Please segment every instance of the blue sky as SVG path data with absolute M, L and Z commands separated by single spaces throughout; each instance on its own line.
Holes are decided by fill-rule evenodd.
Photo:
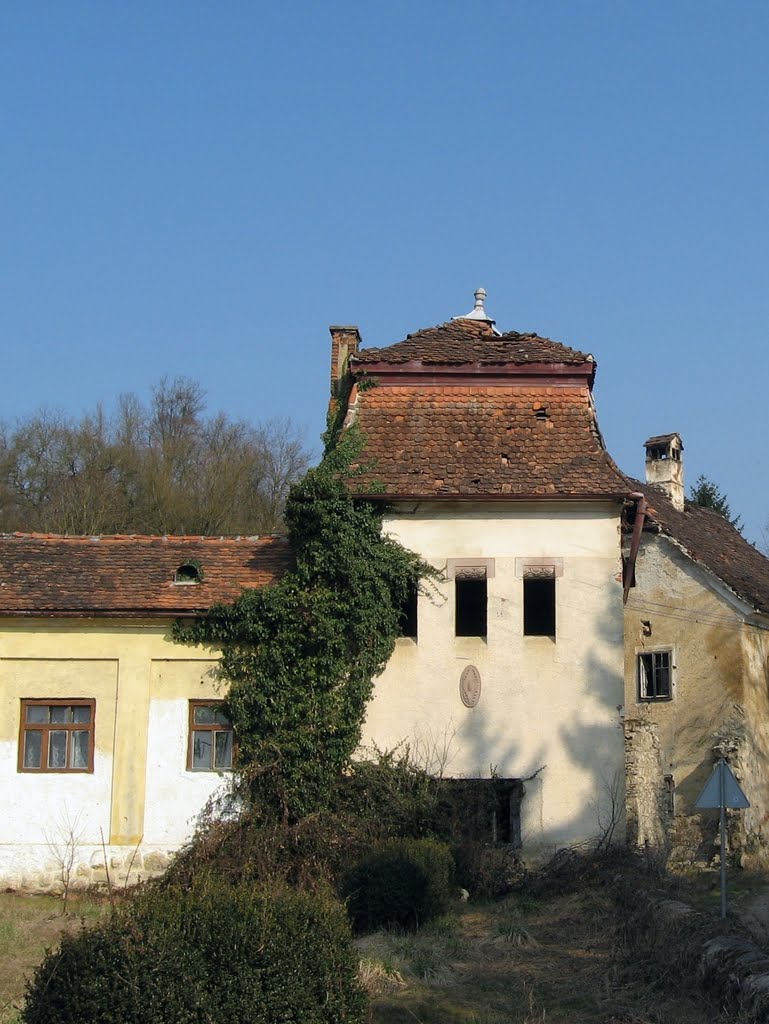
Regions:
M 562 0 L 329 2 L 18 2 L 0 6 L 0 313 L 4 385 L 0 415 L 8 421 L 45 406 L 77 413 L 128 390 L 144 397 L 163 374 L 187 374 L 205 385 L 211 409 L 259 420 L 288 414 L 314 446 L 323 427 L 329 367 L 328 323 L 358 323 L 366 344 L 381 345 L 470 309 L 475 286 L 487 288 L 489 310 L 502 330 L 531 330 L 593 353 L 598 361 L 597 406 L 606 444 L 625 471 L 641 475 L 646 437 L 675 430 L 684 436 L 687 481 L 704 472 L 721 485 L 755 541 L 769 516 L 766 446 L 769 435 L 769 2 Z

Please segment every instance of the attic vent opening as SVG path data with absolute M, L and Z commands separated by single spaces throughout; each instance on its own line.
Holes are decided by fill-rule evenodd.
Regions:
M 203 580 L 203 572 L 200 563 L 195 560 L 192 560 L 181 564 L 176 570 L 174 576 L 174 583 L 178 585 L 192 585 L 201 583 Z
M 550 418 L 548 413 L 546 407 L 540 407 L 535 410 L 535 418 L 539 421 L 546 421 Z

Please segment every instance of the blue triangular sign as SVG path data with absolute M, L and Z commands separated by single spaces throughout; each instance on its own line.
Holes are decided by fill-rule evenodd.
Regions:
M 711 775 L 694 805 L 696 809 L 707 809 L 723 807 L 737 809 L 749 808 L 750 804 L 728 764 L 722 758 L 716 764 Z

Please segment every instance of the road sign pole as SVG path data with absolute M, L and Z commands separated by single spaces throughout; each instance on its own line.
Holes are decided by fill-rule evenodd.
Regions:
M 722 757 L 715 766 L 709 779 L 694 804 L 696 810 L 720 809 L 720 872 L 721 894 L 721 918 L 726 918 L 726 808 L 743 809 L 750 807 L 750 802 L 740 787 L 731 769 Z
M 720 905 L 721 907 L 721 918 L 725 920 L 726 914 L 726 813 L 725 780 L 724 761 L 719 761 L 720 773 L 719 785 L 720 793 L 720 873 L 721 895 Z

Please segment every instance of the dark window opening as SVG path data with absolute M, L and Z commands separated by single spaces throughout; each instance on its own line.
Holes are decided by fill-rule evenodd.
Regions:
M 487 579 L 479 579 L 457 578 L 455 582 L 455 636 L 468 636 L 487 637 Z
M 417 624 L 418 590 L 415 585 L 410 591 L 399 612 L 399 636 L 417 640 Z
M 540 421 L 546 421 L 550 418 L 546 408 L 543 407 L 535 411 L 535 418 Z
M 526 577 L 524 581 L 523 599 L 524 603 L 524 635 L 556 637 L 555 577 L 547 578 Z
M 671 678 L 671 656 L 669 650 L 638 654 L 638 667 L 639 699 L 651 701 L 656 700 L 670 700 L 672 695 Z
M 200 565 L 195 562 L 190 562 L 181 564 L 177 569 L 174 576 L 174 583 L 179 584 L 196 584 L 202 582 L 203 574 Z
M 452 835 L 486 844 L 508 845 L 518 849 L 521 845 L 521 804 L 524 793 L 524 787 L 520 780 L 494 777 L 490 779 L 441 779 L 440 810 L 442 820 L 448 823 Z
M 675 816 L 675 797 L 674 799 L 675 789 L 674 778 L 672 774 L 668 774 L 664 776 L 665 804 L 667 813 L 671 816 Z

